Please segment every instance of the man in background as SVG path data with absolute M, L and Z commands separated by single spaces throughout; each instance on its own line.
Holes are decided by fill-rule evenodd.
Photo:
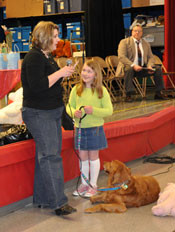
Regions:
M 135 77 L 137 77 L 154 76 L 155 86 L 155 94 L 154 98 L 156 99 L 167 100 L 168 98 L 163 94 L 162 90 L 164 89 L 164 85 L 161 67 L 156 67 L 154 61 L 154 57 L 151 50 L 150 44 L 143 39 L 142 38 L 143 33 L 143 29 L 141 25 L 137 24 L 133 27 L 132 32 L 132 36 L 129 37 L 121 40 L 118 47 L 118 53 L 119 63 L 116 72 L 116 76 L 120 76 L 124 75 L 125 88 L 126 92 L 126 97 L 125 101 L 128 102 L 133 102 L 132 95 L 135 91 L 135 88 L 132 79 Z

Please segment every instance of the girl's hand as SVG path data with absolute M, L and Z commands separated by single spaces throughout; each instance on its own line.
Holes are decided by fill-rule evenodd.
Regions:
M 93 107 L 91 106 L 85 106 L 84 109 L 85 113 L 88 114 L 92 114 L 93 112 Z
M 76 110 L 74 114 L 75 117 L 77 118 L 81 118 L 82 116 L 82 111 L 80 110 Z

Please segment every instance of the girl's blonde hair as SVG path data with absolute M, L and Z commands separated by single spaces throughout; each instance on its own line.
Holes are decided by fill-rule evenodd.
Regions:
M 101 68 L 99 64 L 95 61 L 92 59 L 88 60 L 83 64 L 86 65 L 92 69 L 95 73 L 95 77 L 93 82 L 91 86 L 91 89 L 93 93 L 96 91 L 98 95 L 98 98 L 102 98 L 103 97 L 102 80 L 103 77 L 102 76 Z M 81 95 L 83 91 L 86 86 L 85 83 L 84 83 L 82 78 L 81 77 L 80 83 L 77 87 L 77 95 L 80 96 L 81 96 Z
M 49 50 L 51 53 L 51 46 L 53 42 L 53 37 L 54 29 L 57 29 L 59 33 L 59 29 L 58 25 L 57 25 L 50 21 L 40 21 L 35 27 L 32 34 L 32 46 L 35 47 L 36 47 L 45 51 L 45 50 Z

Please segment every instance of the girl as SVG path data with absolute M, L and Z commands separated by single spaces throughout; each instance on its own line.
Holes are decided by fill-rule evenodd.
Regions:
M 79 150 L 79 156 L 81 160 L 80 165 L 81 173 L 81 184 L 76 191 L 72 192 L 74 196 L 83 195 L 86 197 L 91 197 L 97 193 L 97 181 L 100 169 L 99 150 L 103 149 L 107 147 L 107 143 L 103 128 L 104 121 L 103 118 L 107 116 L 112 115 L 113 109 L 109 94 L 106 89 L 102 84 L 102 75 L 100 65 L 92 59 L 87 61 L 86 61 L 82 68 L 80 84 L 74 86 L 71 92 L 69 100 L 69 104 L 67 106 L 67 111 L 70 116 L 74 117 L 75 121 L 75 148 Z M 80 118 L 86 113 L 86 117 L 83 118 L 81 122 L 81 140 L 78 135 Z M 90 183 L 93 188 L 88 185 L 83 177 L 83 173 Z M 90 178 L 88 177 L 90 172 Z

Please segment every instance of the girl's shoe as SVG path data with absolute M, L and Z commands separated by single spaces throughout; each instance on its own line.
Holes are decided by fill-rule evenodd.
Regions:
M 92 187 L 94 188 L 89 187 L 88 191 L 84 194 L 84 197 L 88 197 L 88 198 L 93 196 L 97 194 L 97 187 Z
M 78 189 L 74 191 L 72 195 L 75 196 L 79 196 L 80 194 L 80 196 L 85 194 L 88 190 L 88 188 L 89 190 L 88 185 L 81 184 L 78 188 Z

